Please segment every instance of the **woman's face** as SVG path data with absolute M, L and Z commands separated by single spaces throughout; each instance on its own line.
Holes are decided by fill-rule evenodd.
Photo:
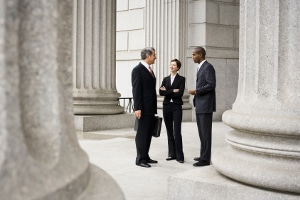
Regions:
M 171 72 L 176 73 L 178 70 L 177 63 L 174 61 L 172 61 L 169 66 Z

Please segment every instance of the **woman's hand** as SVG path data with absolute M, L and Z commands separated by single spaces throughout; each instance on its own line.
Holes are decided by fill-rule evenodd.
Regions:
M 159 88 L 161 89 L 159 90 L 165 90 L 167 89 L 163 86 Z

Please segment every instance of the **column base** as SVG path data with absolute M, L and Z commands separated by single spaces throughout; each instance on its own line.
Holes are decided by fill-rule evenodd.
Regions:
M 73 89 L 73 111 L 75 115 L 106 115 L 121 114 L 124 112 L 124 108 L 119 105 L 119 100 L 120 94 L 116 92 L 118 91 L 112 90 L 83 90 Z
M 260 200 L 279 200 L 283 199 L 288 200 L 294 200 L 299 199 L 299 195 L 286 193 L 280 193 L 275 191 L 267 190 L 262 189 L 253 187 L 234 181 L 218 173 L 215 169 L 213 165 L 210 166 L 202 167 L 177 174 L 173 176 L 169 177 L 168 184 L 168 200 L 180 200 L 184 199 L 197 200 L 205 199 L 216 200 L 222 199 L 223 200 L 232 200 L 236 199 L 251 200 L 255 199 Z
M 125 200 L 124 194 L 118 185 L 113 178 L 109 176 L 106 172 L 94 165 L 90 165 L 90 172 L 91 172 L 89 184 L 86 189 L 82 194 L 80 198 L 78 199 L 83 200 L 108 200 L 106 199 L 113 200 Z
M 104 130 L 113 129 L 127 128 L 134 127 L 135 118 L 134 114 L 124 113 L 126 114 L 106 115 L 76 115 L 74 116 L 75 120 L 75 127 L 77 131 L 87 132 L 88 131 Z
M 295 158 L 289 157 L 282 157 L 254 152 L 249 151 L 245 151 L 237 148 L 234 148 L 228 145 L 228 146 L 222 148 L 213 154 L 212 161 L 217 171 L 235 180 L 258 187 L 283 192 L 289 192 L 298 194 L 300 198 L 300 181 L 300 171 L 299 173 L 300 160 Z

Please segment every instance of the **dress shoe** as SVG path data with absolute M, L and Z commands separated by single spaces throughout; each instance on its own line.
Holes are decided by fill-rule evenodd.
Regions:
M 193 164 L 193 166 L 198 167 L 206 166 L 210 165 L 210 162 L 206 161 L 203 161 L 201 160 Z
M 177 160 L 177 162 L 181 163 L 185 163 L 184 162 L 183 160 Z
M 175 160 L 177 158 L 173 157 L 169 157 L 165 159 L 168 161 Z
M 135 165 L 142 167 L 149 168 L 152 166 L 147 163 L 139 163 Z
M 200 157 L 195 157 L 194 160 L 196 161 L 200 161 Z
M 148 158 L 147 163 L 155 164 L 159 162 L 158 161 L 150 159 L 149 160 Z

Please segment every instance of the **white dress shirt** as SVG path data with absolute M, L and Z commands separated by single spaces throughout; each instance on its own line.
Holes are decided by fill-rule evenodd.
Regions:
M 145 62 L 142 60 L 141 63 L 142 64 L 146 67 L 149 72 L 151 73 L 150 69 L 150 65 L 149 65 Z
M 170 75 L 171 82 L 171 86 L 173 82 L 177 74 L 177 73 L 173 76 L 174 75 Z M 171 102 L 173 102 L 172 97 L 170 101 Z
M 203 64 L 206 60 L 203 60 L 199 65 L 198 63 L 197 72 L 198 72 Z

